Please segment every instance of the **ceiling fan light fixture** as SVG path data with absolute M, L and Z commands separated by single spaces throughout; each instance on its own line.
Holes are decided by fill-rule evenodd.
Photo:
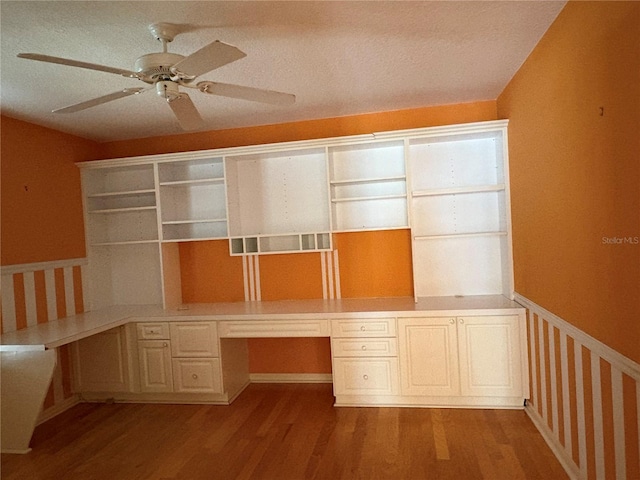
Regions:
M 158 81 L 155 85 L 157 95 L 167 100 L 167 101 L 171 101 L 176 98 L 180 96 L 179 88 L 177 83 L 170 81 Z

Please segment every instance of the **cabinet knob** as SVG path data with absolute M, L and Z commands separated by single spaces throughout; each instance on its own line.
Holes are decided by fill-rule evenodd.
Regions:
M 363 324 L 360 328 L 360 330 L 364 332 L 366 328 L 365 327 Z
M 193 375 L 192 373 L 192 378 L 195 379 L 199 378 L 198 377 L 198 375 L 194 373 Z
M 366 350 L 366 345 L 362 345 L 361 349 L 364 351 Z
M 453 319 L 449 319 L 449 323 L 452 324 L 456 323 L 455 322 L 455 319 L 451 318 Z
M 460 321 L 460 324 L 464 324 L 464 319 L 462 318 L 458 321 Z
M 364 374 L 363 377 L 364 380 L 368 380 L 369 376 L 368 378 L 368 375 Z
M 166 342 L 164 342 L 163 345 L 163 347 L 166 347 L 164 348 L 168 347 L 168 343 Z

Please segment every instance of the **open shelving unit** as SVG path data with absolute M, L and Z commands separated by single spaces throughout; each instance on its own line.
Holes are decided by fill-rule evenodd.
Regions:
M 511 294 L 512 287 L 510 231 L 507 190 L 508 180 L 505 162 L 505 132 L 501 129 L 454 136 L 439 136 L 410 139 L 409 144 L 409 158 L 411 174 L 411 191 L 412 245 L 414 268 L 414 287 L 416 297 L 437 296 Z
M 90 304 L 88 308 L 92 309 L 115 304 L 162 303 L 162 287 L 160 279 L 160 261 L 158 255 L 157 193 L 155 183 L 155 168 L 153 164 L 136 164 L 82 170 L 82 183 L 85 194 L 85 214 L 86 236 L 90 275 L 88 283 Z
M 395 140 L 328 147 L 328 164 L 330 172 L 330 186 L 332 210 L 332 226 L 334 231 L 346 231 L 408 228 L 406 174 L 404 152 L 404 141 Z
M 227 221 L 225 188 L 224 165 L 222 157 L 217 157 L 210 159 L 201 159 L 177 162 L 158 163 L 158 180 L 160 191 L 160 209 L 162 240 L 171 242 L 223 238 L 227 238 Z
M 327 178 L 325 148 L 301 149 L 232 156 L 225 157 L 230 245 L 230 255 L 303 252 L 327 250 L 331 248 L 328 195 L 326 190 Z
M 513 286 L 506 120 L 323 139 L 81 163 L 91 282 L 92 305 L 167 302 L 167 297 L 180 301 L 179 242 L 223 239 L 229 242 L 229 254 L 236 256 L 332 251 L 333 233 L 399 229 L 410 229 L 415 297 L 470 295 L 512 295 Z

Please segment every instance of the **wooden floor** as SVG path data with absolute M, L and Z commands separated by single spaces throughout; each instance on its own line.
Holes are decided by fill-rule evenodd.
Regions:
M 127 404 L 81 404 L 38 427 L 31 444 L 34 450 L 26 455 L 2 455 L 2 479 L 96 480 L 163 479 L 207 480 L 256 479 L 283 480 L 308 479 L 457 479 L 563 479 L 567 476 L 531 422 L 523 411 L 401 408 L 334 408 L 331 385 L 267 385 L 253 384 L 230 406 Z

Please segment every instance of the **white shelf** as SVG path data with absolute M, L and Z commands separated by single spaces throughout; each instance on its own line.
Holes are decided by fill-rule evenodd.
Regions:
M 109 246 L 126 245 L 149 244 L 156 243 L 160 242 L 157 239 L 153 240 L 138 240 L 124 241 L 104 242 L 100 242 L 92 243 L 89 245 L 93 247 L 98 246 Z
M 92 210 L 87 213 L 94 214 L 104 214 L 121 213 L 141 211 L 151 210 L 155 210 L 158 208 L 155 206 L 145 206 L 143 207 L 136 207 L 114 208 L 106 209 Z
M 172 225 L 193 224 L 206 223 L 227 222 L 226 218 L 219 218 L 215 219 L 211 219 L 191 220 L 185 220 L 167 221 L 163 221 L 161 225 Z
M 374 196 L 362 197 L 340 198 L 332 199 L 331 202 L 334 203 L 351 202 L 366 201 L 379 200 L 402 199 L 406 199 L 406 194 L 404 195 L 386 195 Z
M 374 183 L 379 183 L 401 181 L 406 181 L 406 176 L 402 175 L 403 176 L 380 177 L 374 178 L 346 179 L 347 180 L 332 180 L 329 184 L 337 186 L 344 185 L 369 184 Z
M 176 187 L 196 185 L 222 184 L 223 184 L 225 179 L 221 177 L 215 178 L 209 178 L 201 179 L 185 180 L 171 181 L 161 182 L 158 184 L 162 187 Z
M 429 190 L 413 191 L 411 195 L 415 198 L 420 197 L 463 194 L 465 194 L 499 192 L 505 190 L 505 184 L 497 184 L 495 185 L 476 186 L 466 187 L 456 187 L 436 189 Z
M 331 250 L 331 234 L 328 232 L 321 232 L 317 233 L 299 233 L 276 235 L 261 235 L 230 238 L 230 253 L 232 256 L 237 255 L 255 255 L 310 252 L 315 252 Z
M 132 190 L 120 191 L 108 192 L 96 193 L 87 195 L 88 198 L 102 198 L 106 197 L 127 196 L 136 196 L 144 194 L 155 194 L 155 189 L 143 189 L 141 190 Z
M 462 233 L 441 234 L 437 235 L 416 235 L 412 238 L 417 241 L 424 240 L 435 240 L 444 239 L 463 238 L 484 237 L 507 236 L 507 231 L 497 231 L 495 232 L 484 232 Z

